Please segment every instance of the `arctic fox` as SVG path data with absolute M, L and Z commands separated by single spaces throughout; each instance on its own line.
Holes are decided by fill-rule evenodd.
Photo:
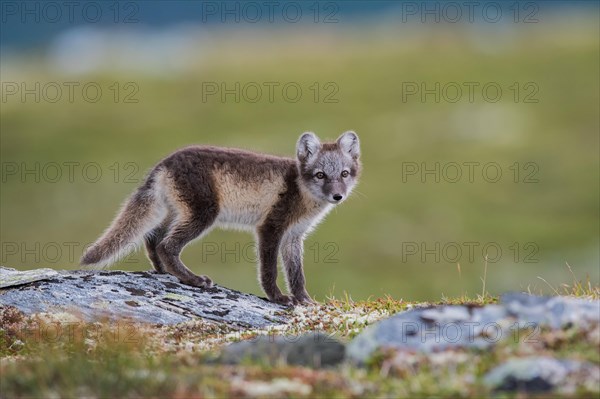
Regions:
M 148 257 L 157 272 L 173 274 L 184 284 L 199 287 L 211 287 L 212 281 L 206 276 L 198 276 L 188 269 L 179 258 L 182 249 L 191 241 L 204 235 L 214 226 L 254 230 L 258 245 L 258 257 L 260 262 L 259 281 L 270 301 L 287 305 L 314 302 L 306 291 L 302 260 L 304 238 L 334 206 L 347 198 L 356 184 L 361 167 L 359 160 L 359 139 L 356 133 L 348 130 L 333 143 L 322 143 L 312 131 L 302 134 L 297 142 L 296 159 L 259 154 L 242 150 L 204 146 L 191 146 L 177 151 L 158 163 L 149 173 L 145 181 L 124 204 L 121 210 L 105 233 L 84 252 L 81 265 L 107 266 L 134 249 L 132 245 L 144 241 Z M 284 295 L 276 284 L 278 257 L 280 253 L 283 260 L 289 295 Z

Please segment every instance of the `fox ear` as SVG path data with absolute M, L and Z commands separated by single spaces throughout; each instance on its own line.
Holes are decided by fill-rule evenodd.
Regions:
M 297 143 L 297 148 L 296 146 L 298 160 L 304 163 L 308 163 L 312 162 L 318 153 L 321 147 L 321 144 L 319 139 L 314 133 L 310 132 L 304 132 L 300 137 Z
M 338 145 L 342 151 L 342 152 L 350 154 L 353 159 L 357 159 L 360 155 L 360 146 L 359 139 L 356 133 L 352 131 L 347 131 L 340 136 L 337 140 Z

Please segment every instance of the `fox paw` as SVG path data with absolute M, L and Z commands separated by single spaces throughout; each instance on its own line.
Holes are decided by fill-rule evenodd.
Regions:
M 291 306 L 295 304 L 294 302 L 294 298 L 292 296 L 281 294 L 277 294 L 279 295 L 275 295 L 270 298 L 271 301 L 279 304 L 287 306 Z
M 194 276 L 191 278 L 184 281 L 182 280 L 184 284 L 196 287 L 203 288 L 208 288 L 212 287 L 213 283 L 211 279 L 208 277 L 204 275 L 200 276 Z
M 317 303 L 316 301 L 311 298 L 308 294 L 302 294 L 304 295 L 300 295 L 294 296 L 294 304 L 298 305 L 316 305 Z

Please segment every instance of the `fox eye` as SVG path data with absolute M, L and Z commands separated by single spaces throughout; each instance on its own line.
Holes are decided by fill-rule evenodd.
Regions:
M 315 176 L 319 179 L 323 179 L 325 178 L 325 174 L 322 172 L 317 172 Z
M 349 173 L 347 170 L 344 170 L 341 174 L 342 177 L 344 178 L 348 177 Z

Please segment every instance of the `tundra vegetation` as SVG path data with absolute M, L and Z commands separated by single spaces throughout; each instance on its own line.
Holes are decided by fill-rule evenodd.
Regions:
M 463 396 L 480 397 L 498 394 L 488 381 L 495 367 L 520 359 L 534 362 L 533 368 L 538 366 L 547 379 L 559 378 L 560 387 L 552 386 L 549 390 L 571 397 L 587 397 L 600 391 L 600 322 L 584 325 L 577 322 L 557 328 L 524 328 L 486 348 L 454 348 L 431 352 L 415 350 L 377 352 L 361 364 L 347 361 L 331 365 L 297 364 L 282 358 L 270 358 L 264 349 L 259 349 L 259 356 L 242 356 L 235 362 L 223 361 L 235 342 L 257 343 L 278 341 L 298 342 L 298 336 L 308 334 L 309 341 L 317 334 L 325 334 L 343 343 L 349 343 L 367 327 L 398 312 L 435 305 L 467 305 L 471 308 L 497 304 L 498 298 L 484 291 L 479 295 L 448 298 L 429 303 L 413 303 L 388 296 L 355 302 L 347 294 L 342 298 L 329 297 L 317 306 L 289 308 L 280 313 L 290 321 L 286 324 L 255 329 L 246 329 L 202 319 L 168 325 L 108 321 L 84 322 L 75 313 L 43 313 L 27 316 L 11 306 L 0 306 L 0 393 L 5 397 L 207 397 L 374 397 Z M 561 295 L 599 302 L 600 287 L 575 280 L 554 289 Z M 535 380 L 528 386 L 504 386 L 503 395 L 525 397 L 548 393 L 545 380 Z M 555 360 L 587 365 L 585 370 L 557 378 L 554 364 L 543 365 Z

